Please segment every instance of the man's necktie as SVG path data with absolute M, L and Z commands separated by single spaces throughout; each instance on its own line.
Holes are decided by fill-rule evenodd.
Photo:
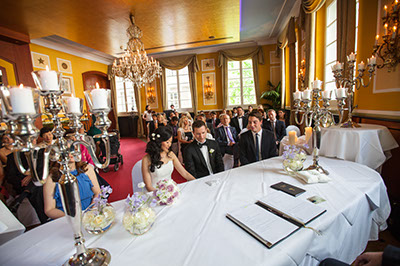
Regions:
M 256 146 L 255 144 L 256 148 L 256 161 L 259 161 L 260 157 L 259 159 L 259 153 L 260 149 L 259 144 L 259 136 L 257 132 L 256 135 L 256 144 L 255 142 Z
M 275 126 L 274 121 L 271 121 L 271 124 L 274 135 L 275 141 L 277 139 L 276 134 Z
M 203 143 L 197 142 L 197 146 L 198 145 L 200 149 L 204 146 L 206 146 L 206 141 Z
M 227 135 L 230 142 L 235 143 L 235 142 L 231 133 L 228 127 L 224 128 L 226 129 Z

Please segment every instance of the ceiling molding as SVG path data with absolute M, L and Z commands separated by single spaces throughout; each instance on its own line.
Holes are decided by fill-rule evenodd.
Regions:
M 112 64 L 116 57 L 85 46 L 72 41 L 66 39 L 56 35 L 45 37 L 31 40 L 31 43 L 62 52 L 93 61 L 108 65 Z

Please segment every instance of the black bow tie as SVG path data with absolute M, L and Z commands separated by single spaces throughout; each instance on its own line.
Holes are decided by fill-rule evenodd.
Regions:
M 238 117 L 238 119 L 242 119 L 244 117 Z
M 203 146 L 207 146 L 206 142 L 207 144 L 206 140 L 204 143 L 197 142 L 197 146 L 198 144 L 199 148 L 202 148 Z

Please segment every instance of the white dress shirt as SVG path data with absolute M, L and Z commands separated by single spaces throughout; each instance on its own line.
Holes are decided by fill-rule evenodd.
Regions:
M 238 121 L 240 130 L 243 130 L 243 122 L 244 116 L 240 117 L 242 118 L 238 117 Z
M 200 149 L 201 153 L 202 153 L 206 163 L 208 169 L 211 175 L 212 174 L 213 174 L 212 168 L 210 163 L 208 147 L 205 145 L 203 145 Z
M 258 138 L 259 150 L 259 160 L 262 160 L 262 154 L 261 156 L 262 152 L 261 154 L 262 147 L 261 143 L 262 135 L 262 128 L 260 131 L 256 133 L 252 131 L 254 142 L 255 148 L 256 146 L 256 134 L 258 134 Z

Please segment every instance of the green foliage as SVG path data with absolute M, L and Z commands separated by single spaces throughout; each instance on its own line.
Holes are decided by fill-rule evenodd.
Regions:
M 269 106 L 273 108 L 274 109 L 279 109 L 281 106 L 281 82 L 279 82 L 277 86 L 274 86 L 269 80 L 267 83 L 268 89 L 262 94 L 260 98 L 268 100 L 273 104 Z

